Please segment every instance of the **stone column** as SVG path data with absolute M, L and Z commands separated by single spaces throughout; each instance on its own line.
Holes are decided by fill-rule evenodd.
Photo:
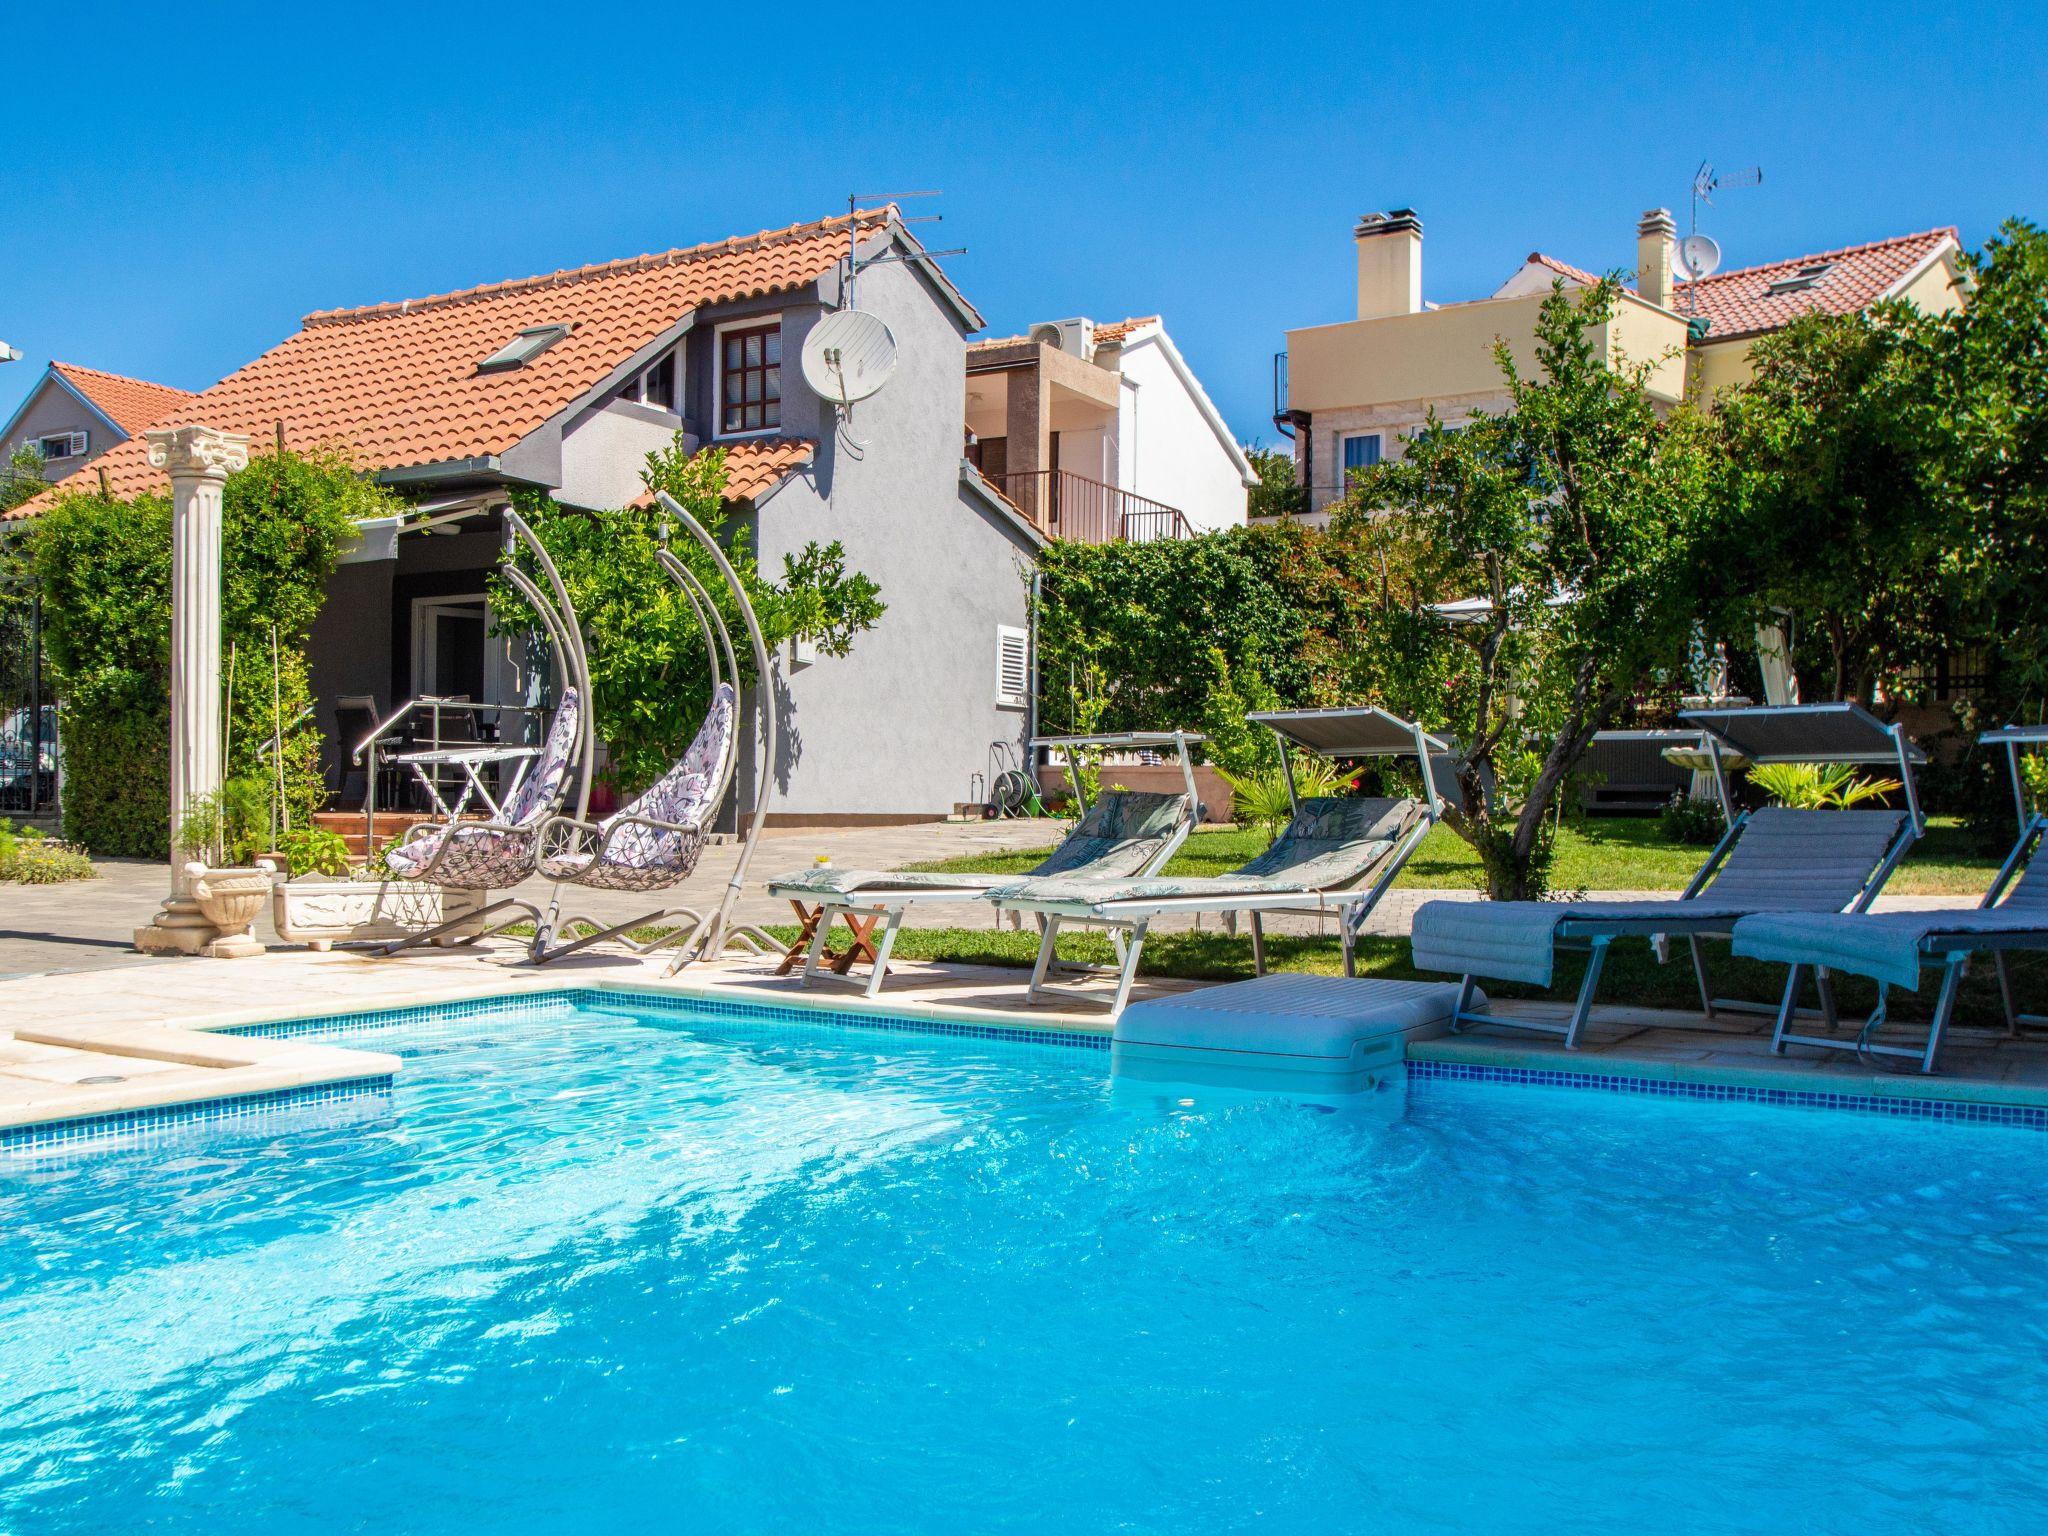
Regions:
M 228 475 L 246 466 L 248 438 L 198 425 L 146 432 L 149 462 L 167 472 L 173 486 L 173 538 L 170 728 L 171 893 L 153 922 L 136 933 L 136 947 L 147 952 L 197 953 L 215 937 L 192 899 L 175 838 L 186 807 L 195 797 L 217 793 L 222 784 L 220 626 L 222 488 Z

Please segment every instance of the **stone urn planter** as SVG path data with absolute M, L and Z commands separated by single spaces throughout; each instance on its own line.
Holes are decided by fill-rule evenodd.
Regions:
M 274 926 L 280 939 L 324 951 L 339 943 L 396 941 L 481 908 L 485 894 L 408 881 L 363 881 L 308 874 L 291 880 L 279 880 L 268 889 Z M 448 933 L 440 943 L 458 943 L 475 931 L 471 926 Z
M 218 931 L 198 952 L 217 958 L 239 958 L 263 953 L 263 945 L 254 939 L 250 930 L 270 894 L 273 877 L 269 871 L 258 868 L 213 869 L 198 863 L 186 865 L 190 893 L 205 920 Z

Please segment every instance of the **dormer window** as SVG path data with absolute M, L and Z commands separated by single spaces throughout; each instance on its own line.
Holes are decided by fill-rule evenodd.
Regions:
M 516 369 L 541 354 L 570 334 L 572 327 L 564 322 L 523 329 L 502 348 L 476 366 L 479 373 Z
M 734 322 L 717 328 L 718 436 L 735 436 L 774 431 L 780 426 L 781 327 L 779 317 L 765 322 Z
M 676 408 L 676 356 L 670 351 L 626 383 L 620 390 L 618 398 L 673 413 Z

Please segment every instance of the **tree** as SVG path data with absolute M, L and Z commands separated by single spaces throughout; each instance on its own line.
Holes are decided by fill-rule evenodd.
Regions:
M 1297 483 L 1293 456 L 1282 449 L 1265 449 L 1255 443 L 1243 446 L 1246 458 L 1259 478 L 1259 483 L 1248 490 L 1247 512 L 1248 518 L 1283 517 L 1299 515 L 1308 511 L 1305 489 Z
M 1358 476 L 1338 515 L 1337 528 L 1381 574 L 1387 600 L 1372 610 L 1360 647 L 1376 670 L 1371 692 L 1390 706 L 1450 730 L 1462 752 L 1451 824 L 1479 853 L 1493 898 L 1529 900 L 1545 893 L 1552 854 L 1552 807 L 1592 738 L 1625 702 L 1680 664 L 1705 596 L 1697 554 L 1709 519 L 1709 456 L 1702 424 L 1687 410 L 1664 416 L 1646 388 L 1657 359 L 1608 361 L 1603 339 L 1619 298 L 1611 277 L 1575 297 L 1559 285 L 1538 312 L 1536 373 L 1525 377 L 1504 342 L 1495 345 L 1510 404 L 1453 432 L 1432 420 L 1408 445 L 1404 458 Z M 1484 603 L 1466 622 L 1450 623 L 1433 605 L 1476 597 Z
M 1980 253 L 1965 258 L 1973 285 L 1966 308 L 1935 321 L 1929 349 L 1933 417 L 1947 453 L 1939 468 L 1941 493 L 1952 499 L 1961 520 L 1952 547 L 1953 566 L 1972 631 L 1982 636 L 1999 661 L 1992 704 L 2002 717 L 2040 717 L 2048 687 L 2048 460 L 2048 232 L 2025 220 L 2012 219 Z
M 49 488 L 43 475 L 44 459 L 34 443 L 23 443 L 16 448 L 4 466 L 0 466 L 0 513 L 19 506 Z
M 1726 458 L 1715 561 L 1735 575 L 1718 632 L 1740 634 L 1789 612 L 1810 693 L 1870 703 L 1880 688 L 1895 695 L 1906 672 L 1933 663 L 1952 637 L 1947 567 L 1962 536 L 1961 506 L 1938 487 L 1944 432 L 1931 407 L 1930 317 L 1897 302 L 1849 316 L 1809 315 L 1758 341 L 1751 351 L 1752 379 L 1719 395 L 1713 426 Z
M 596 734 L 607 746 L 607 776 L 619 790 L 635 791 L 665 772 L 690 742 L 708 705 L 711 686 L 702 633 L 688 600 L 657 563 L 665 514 L 657 505 L 585 514 L 535 496 L 520 507 L 564 579 L 588 641 Z M 725 499 L 726 474 L 723 448 L 691 454 L 681 433 L 668 448 L 648 454 L 642 481 L 650 491 L 664 490 L 689 511 L 719 543 L 743 581 L 771 650 L 793 636 L 809 637 L 824 656 L 845 656 L 858 635 L 872 628 L 886 611 L 873 580 L 846 569 L 846 552 L 837 541 L 787 556 L 779 583 L 761 578 L 749 532 Z M 696 542 L 676 528 L 670 546 L 720 604 L 739 656 L 742 686 L 755 681 L 747 637 L 723 577 Z M 494 579 L 491 602 L 498 633 L 519 634 L 539 628 L 538 618 L 510 586 Z
M 79 490 L 63 494 L 30 525 L 28 564 L 42 593 L 45 642 L 58 693 L 65 758 L 65 835 L 101 853 L 160 857 L 169 842 L 168 731 L 171 594 L 171 504 L 159 493 L 122 501 Z M 222 607 L 223 670 L 234 666 L 227 774 L 274 785 L 274 763 L 265 755 L 274 724 L 283 724 L 284 806 L 303 824 L 326 796 L 318 770 L 319 732 L 311 713 L 304 645 L 339 552 L 360 518 L 394 513 L 400 505 L 390 493 L 366 481 L 340 455 L 259 454 L 223 486 Z

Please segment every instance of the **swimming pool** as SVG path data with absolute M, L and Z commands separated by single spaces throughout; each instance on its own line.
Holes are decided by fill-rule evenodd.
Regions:
M 1195 1110 L 1109 1091 L 1103 1051 L 637 1010 L 617 997 L 598 1004 L 533 1002 L 351 1030 L 335 1038 L 407 1058 L 394 1093 L 251 1124 L 199 1127 L 127 1152 L 0 1163 L 0 1532 L 503 1531 L 1373 1530 L 1377 1531 L 2037 1531 L 2048 1510 L 2048 1141 L 2035 1132 L 1433 1080 L 1349 1114 L 1265 1102 Z

